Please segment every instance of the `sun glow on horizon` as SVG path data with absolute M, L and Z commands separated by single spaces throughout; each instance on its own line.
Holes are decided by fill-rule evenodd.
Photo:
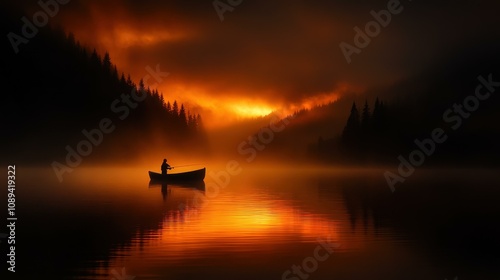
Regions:
M 164 95 L 164 99 L 171 103 L 175 100 L 185 105 L 186 109 L 192 113 L 200 114 L 204 120 L 205 127 L 210 128 L 214 128 L 223 127 L 243 120 L 263 117 L 273 114 L 279 117 L 285 117 L 302 110 L 310 110 L 336 101 L 343 96 L 360 90 L 354 86 L 347 84 L 340 84 L 333 90 L 328 92 L 313 94 L 297 99 L 289 101 L 273 98 L 275 96 L 280 96 L 280 94 L 275 92 L 270 91 L 260 92 L 258 96 L 263 96 L 258 99 L 246 97 L 249 96 L 255 96 L 255 91 L 251 94 L 243 90 L 236 92 L 231 91 L 227 92 L 221 92 L 217 95 L 212 94 L 217 91 L 203 85 L 188 85 L 181 81 L 175 81 L 160 86 L 160 92 Z
M 259 105 L 247 104 L 241 103 L 243 104 L 230 104 L 229 107 L 234 113 L 241 117 L 249 117 L 247 118 L 256 117 L 260 117 L 268 115 L 274 111 L 274 109 L 269 106 L 265 105 Z

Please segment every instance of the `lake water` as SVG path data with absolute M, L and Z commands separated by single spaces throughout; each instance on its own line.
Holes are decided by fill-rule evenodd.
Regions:
M 24 168 L 17 166 L 17 237 L 16 268 L 18 275 L 29 275 L 35 279 L 290 279 L 474 279 L 500 279 L 500 213 L 499 192 L 500 172 L 496 170 L 419 170 L 392 194 L 383 176 L 384 170 L 305 169 L 301 171 L 285 168 L 260 170 L 244 168 L 240 175 L 231 176 L 226 188 L 214 189 L 216 182 L 208 174 L 204 186 L 151 185 L 145 168 L 80 168 L 66 175 L 64 183 L 58 183 L 51 169 Z M 207 166 L 208 171 L 221 171 L 217 166 Z M 2 243 L 2 258 L 6 249 Z

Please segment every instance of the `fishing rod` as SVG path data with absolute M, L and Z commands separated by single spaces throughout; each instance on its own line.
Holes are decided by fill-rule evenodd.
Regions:
M 177 167 L 177 168 L 180 167 L 185 167 L 197 165 L 203 165 L 200 163 L 198 164 L 190 164 L 186 165 L 172 166 L 172 168 Z

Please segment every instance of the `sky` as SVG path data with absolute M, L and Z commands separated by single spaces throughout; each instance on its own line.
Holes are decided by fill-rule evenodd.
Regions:
M 289 112 L 333 101 L 340 97 L 358 94 L 372 87 L 389 85 L 424 71 L 439 58 L 471 45 L 488 44 L 500 31 L 497 16 L 500 5 L 497 1 L 462 1 L 384 0 L 380 1 L 302 0 L 252 1 L 247 0 L 191 1 L 72 0 L 67 4 L 61 5 L 59 13 L 51 19 L 52 23 L 61 25 L 85 45 L 102 53 L 108 51 L 113 62 L 136 81 L 148 74 L 145 68 L 159 66 L 161 70 L 171 74 L 158 87 L 167 100 L 176 100 L 186 103 L 191 111 L 202 113 L 214 125 L 241 118 L 264 115 L 274 111 Z M 390 21 L 373 31 L 369 41 L 347 59 L 340 47 L 343 42 L 355 47 L 355 27 L 365 30 L 366 24 L 374 20 L 371 10 L 378 13 L 382 10 L 392 10 Z M 26 1 L 34 12 L 39 8 L 34 1 Z M 220 16 L 214 3 L 221 9 L 230 8 Z

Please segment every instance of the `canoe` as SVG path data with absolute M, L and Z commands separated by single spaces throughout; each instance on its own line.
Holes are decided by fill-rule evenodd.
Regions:
M 153 181 L 176 182 L 202 181 L 203 181 L 204 177 L 205 177 L 206 169 L 204 168 L 202 169 L 179 173 L 168 173 L 165 175 L 160 174 L 162 173 L 158 173 L 150 171 L 149 172 L 150 179 Z

